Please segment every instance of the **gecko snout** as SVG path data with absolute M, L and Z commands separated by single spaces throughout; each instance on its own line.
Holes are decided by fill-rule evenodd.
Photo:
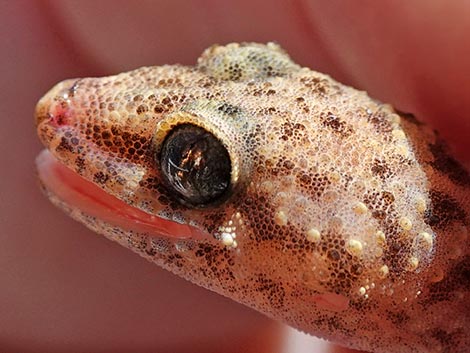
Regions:
M 72 101 L 80 80 L 74 79 L 68 79 L 57 84 L 42 97 L 37 104 L 35 110 L 35 120 L 37 129 L 43 122 L 47 122 L 51 125 L 56 127 L 59 126 L 66 125 L 70 115 Z

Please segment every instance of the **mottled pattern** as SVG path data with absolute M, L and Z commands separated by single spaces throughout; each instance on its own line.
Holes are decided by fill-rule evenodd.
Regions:
M 87 226 L 135 251 L 146 258 L 198 284 L 239 301 L 302 330 L 355 348 L 381 353 L 467 353 L 470 349 L 470 252 L 468 234 L 470 202 L 468 173 L 451 157 L 433 131 L 409 115 L 396 112 L 391 106 L 380 104 L 364 93 L 338 83 L 327 76 L 297 65 L 277 45 L 232 44 L 212 47 L 203 53 L 195 67 L 173 66 L 147 67 L 110 77 L 63 81 L 52 89 L 38 104 L 36 113 L 39 136 L 53 155 L 80 175 L 126 203 L 151 214 L 193 225 L 209 234 L 206 240 L 165 238 L 121 229 L 63 203 L 48 189 L 50 199 Z M 162 181 L 158 157 L 162 143 L 169 132 L 178 124 L 195 124 L 212 133 L 224 144 L 231 158 L 231 192 L 225 199 L 210 207 L 194 209 L 178 203 L 170 186 Z

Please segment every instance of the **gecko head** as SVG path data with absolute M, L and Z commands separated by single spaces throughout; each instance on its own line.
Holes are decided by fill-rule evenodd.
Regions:
M 67 174 L 67 178 L 63 177 L 53 179 L 72 180 L 74 171 L 77 183 L 92 183 L 79 188 L 83 191 L 93 188 L 89 195 L 99 195 L 99 200 L 120 201 L 124 211 L 119 213 L 121 226 L 135 218 L 146 227 L 154 221 L 158 224 L 174 223 L 170 232 L 163 232 L 172 238 L 206 238 L 210 240 L 220 238 L 221 234 L 218 230 L 225 221 L 219 206 L 230 201 L 247 185 L 252 168 L 252 153 L 256 143 L 255 122 L 250 112 L 230 103 L 230 98 L 241 99 L 223 88 L 236 81 L 241 87 L 248 81 L 262 81 L 269 77 L 280 77 L 299 68 L 277 45 L 239 44 L 208 48 L 201 57 L 196 68 L 176 66 L 148 67 L 110 77 L 66 80 L 57 84 L 37 103 L 35 116 L 38 134 L 47 149 L 39 159 L 39 165 L 56 166 L 48 169 Z M 52 175 L 42 178 L 44 187 L 48 189 Z M 163 228 L 157 226 L 153 235 L 161 235 Z M 96 223 L 103 220 L 103 214 L 95 215 Z M 106 219 L 113 223 L 112 212 L 108 212 Z M 124 213 L 131 211 L 132 217 L 123 217 Z M 219 214 L 217 227 L 213 214 Z M 63 199 L 56 194 L 56 200 Z
M 216 46 L 204 51 L 196 67 L 172 66 L 148 67 L 110 77 L 68 80 L 58 84 L 39 101 L 36 110 L 37 131 L 47 150 L 38 157 L 39 175 L 49 198 L 79 221 L 177 274 L 302 328 L 314 326 L 316 334 L 346 341 L 353 329 L 344 322 L 333 330 L 327 319 L 314 321 L 305 318 L 333 316 L 338 312 L 361 317 L 369 306 L 364 301 L 389 292 L 406 298 L 417 288 L 393 285 L 399 278 L 402 282 L 426 266 L 433 253 L 433 232 L 422 217 L 429 202 L 426 191 L 426 177 L 416 161 L 398 117 L 390 107 L 377 104 L 365 94 L 341 85 L 327 76 L 298 66 L 277 45 L 231 44 L 223 47 Z

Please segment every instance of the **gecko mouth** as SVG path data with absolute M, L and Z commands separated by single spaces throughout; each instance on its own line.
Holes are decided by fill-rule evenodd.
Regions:
M 210 236 L 201 230 L 185 224 L 181 224 L 152 215 L 131 206 L 109 194 L 93 183 L 83 178 L 62 164 L 47 150 L 43 150 L 36 159 L 36 164 L 40 180 L 47 193 L 50 193 L 73 210 L 77 209 L 84 213 L 127 231 L 132 231 L 158 237 L 201 239 L 206 239 Z

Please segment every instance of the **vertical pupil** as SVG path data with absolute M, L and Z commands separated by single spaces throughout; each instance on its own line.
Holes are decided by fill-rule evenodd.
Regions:
M 203 206 L 215 202 L 227 192 L 230 186 L 231 174 L 231 164 L 229 154 L 218 138 L 201 127 L 189 124 L 183 124 L 175 127 L 165 139 L 161 150 L 160 161 L 161 170 L 166 183 L 171 189 L 177 198 L 184 203 L 194 206 Z

